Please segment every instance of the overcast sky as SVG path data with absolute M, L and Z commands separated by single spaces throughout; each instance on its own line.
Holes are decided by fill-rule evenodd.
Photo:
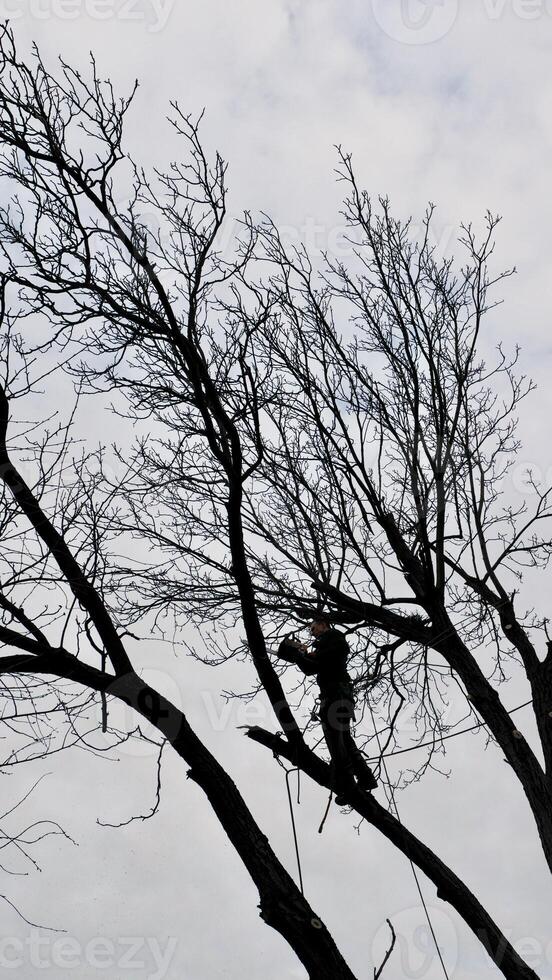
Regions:
M 137 76 L 142 83 L 128 127 L 133 154 L 147 165 L 167 163 L 174 146 L 164 119 L 171 98 L 191 113 L 206 108 L 205 139 L 229 160 L 230 209 L 237 218 L 244 209 L 268 211 L 288 232 L 331 251 L 340 247 L 339 190 L 334 178 L 335 143 L 352 152 L 359 180 L 373 195 L 389 194 L 398 213 L 420 219 L 428 201 L 436 203 L 436 229 L 442 248 L 452 249 L 460 220 L 480 222 L 486 210 L 503 214 L 498 251 L 499 263 L 519 270 L 503 289 L 505 304 L 493 321 L 497 339 L 523 344 L 522 364 L 540 385 L 521 421 L 524 447 L 512 476 L 512 494 L 521 489 L 526 464 L 550 473 L 550 359 L 551 96 L 552 4 L 532 0 L 472 0 L 461 9 L 455 0 L 295 0 L 139 0 L 2 0 L 2 16 L 11 16 L 22 46 L 36 40 L 44 54 L 82 63 L 93 48 L 102 72 L 126 89 Z M 0 905 L 0 936 L 25 939 L 23 962 L 14 977 L 139 978 L 300 980 L 305 974 L 283 942 L 258 919 L 255 891 L 198 788 L 184 777 L 182 764 L 165 753 L 162 805 L 156 819 L 117 831 L 98 827 L 95 818 L 114 822 L 150 808 L 154 792 L 155 757 L 129 749 L 113 764 L 76 751 L 11 777 L 13 799 L 40 773 L 47 772 L 26 813 L 59 819 L 78 844 L 44 849 L 43 872 L 27 880 L 6 879 L 1 888 L 34 921 L 64 928 L 82 948 L 96 936 L 114 944 L 64 957 L 52 936 L 41 946 L 7 905 Z M 504 930 L 542 977 L 552 977 L 551 889 L 527 807 L 499 752 L 477 735 L 451 741 L 444 767 L 454 770 L 450 779 L 431 773 L 399 798 L 402 819 L 460 873 Z M 359 979 L 372 977 L 372 958 L 386 949 L 385 917 L 392 918 L 401 942 L 385 977 L 436 980 L 443 975 L 428 940 L 410 866 L 379 835 L 334 808 L 322 836 L 316 834 L 326 795 L 305 784 L 298 819 L 307 897 L 322 915 Z M 193 666 L 153 643 L 140 657 L 144 668 L 185 710 L 210 749 L 227 766 L 271 842 L 292 873 L 296 873 L 283 775 L 264 752 L 246 741 L 237 727 L 247 721 L 235 708 L 227 716 L 217 691 L 234 683 L 230 674 Z M 452 911 L 423 884 L 451 977 L 462 980 L 500 976 Z M 523 700 L 524 690 L 513 682 L 503 694 L 509 708 Z M 125 941 L 131 936 L 145 940 L 136 954 Z M 171 955 L 169 968 L 156 968 L 156 956 Z M 540 583 L 537 597 L 546 612 L 546 583 Z M 528 713 L 516 716 L 522 729 Z

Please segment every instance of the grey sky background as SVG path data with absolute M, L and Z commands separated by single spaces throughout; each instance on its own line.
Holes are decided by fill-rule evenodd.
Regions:
M 102 72 L 126 89 L 137 76 L 141 85 L 128 126 L 129 146 L 144 165 L 164 164 L 179 150 L 163 118 L 172 98 L 194 114 L 205 107 L 204 140 L 229 160 L 230 213 L 265 210 L 293 236 L 333 252 L 340 247 L 339 188 L 333 176 L 336 143 L 353 153 L 358 179 L 374 195 L 389 194 L 397 213 L 420 220 L 429 199 L 437 205 L 435 224 L 442 249 L 453 250 L 460 220 L 480 223 L 487 208 L 504 216 L 498 235 L 497 266 L 517 266 L 518 274 L 500 289 L 506 303 L 493 317 L 489 343 L 522 344 L 521 364 L 540 386 L 524 408 L 520 430 L 524 446 L 506 489 L 513 497 L 523 489 L 526 466 L 550 478 L 550 300 L 550 187 L 552 3 L 475 0 L 461 8 L 451 0 L 363 0 L 339 4 L 333 0 L 213 0 L 126 4 L 102 0 L 4 0 L 1 13 L 12 18 L 22 46 L 35 39 L 44 54 L 83 64 L 92 48 Z M 5 946 L 3 968 L 17 977 L 140 978 L 301 980 L 305 974 L 283 942 L 258 919 L 255 891 L 198 788 L 185 778 L 182 764 L 165 751 L 161 809 L 155 819 L 119 830 L 98 827 L 96 819 L 115 822 L 149 809 L 154 794 L 155 756 L 126 747 L 112 763 L 75 750 L 11 775 L 13 800 L 39 775 L 47 772 L 25 813 L 58 819 L 80 846 L 63 841 L 43 848 L 42 873 L 26 879 L 4 878 L 1 890 L 35 922 L 63 928 L 82 950 L 93 937 L 104 937 L 114 952 L 62 953 L 55 934 L 31 931 L 6 904 L 0 904 L 0 938 L 18 937 L 25 942 L 22 966 L 8 967 L 15 950 Z M 527 806 L 499 753 L 479 734 L 451 740 L 444 766 L 451 778 L 432 773 L 398 798 L 402 819 L 461 874 L 541 977 L 552 977 L 551 888 Z M 304 783 L 297 815 L 307 896 L 329 927 L 359 978 L 369 978 L 388 941 L 384 918 L 393 919 L 400 943 L 385 977 L 439 980 L 442 971 L 430 945 L 410 867 L 383 838 L 334 807 L 321 837 L 316 831 L 326 803 L 325 793 Z M 233 667 L 215 671 L 190 662 L 154 641 L 136 652 L 146 672 L 183 708 L 211 750 L 228 768 L 281 859 L 296 873 L 283 774 L 263 751 L 246 741 L 237 726 L 269 717 L 262 700 L 255 718 L 234 704 L 228 714 L 217 692 L 238 685 Z M 462 980 L 500 977 L 457 916 L 422 882 L 451 978 Z M 502 694 L 507 707 L 527 699 L 524 687 L 513 679 Z M 531 600 L 547 611 L 549 580 L 532 582 Z M 176 940 L 168 968 L 156 967 L 154 950 L 165 951 L 172 936 Z M 123 960 L 129 936 L 145 940 L 139 951 Z M 525 733 L 528 711 L 514 717 Z

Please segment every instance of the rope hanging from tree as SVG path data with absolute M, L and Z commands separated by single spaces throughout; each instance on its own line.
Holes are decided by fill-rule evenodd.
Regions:
M 446 980 L 450 980 L 449 976 L 437 939 L 435 931 L 422 889 L 416 869 L 411 858 L 408 858 L 409 862 L 428 925 L 438 956 Z M 385 758 L 382 753 L 381 756 L 389 790 L 389 795 L 385 787 L 386 795 L 390 806 L 392 805 L 401 828 L 403 827 L 396 801 L 394 789 L 390 780 Z M 374 714 L 371 704 L 369 705 L 372 721 L 377 740 L 381 751 L 381 746 L 380 737 L 376 726 Z

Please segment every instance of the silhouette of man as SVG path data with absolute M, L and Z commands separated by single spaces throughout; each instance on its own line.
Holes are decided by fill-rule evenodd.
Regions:
M 332 780 L 338 806 L 347 803 L 345 797 L 355 786 L 367 792 L 376 788 L 377 780 L 354 741 L 350 729 L 354 716 L 354 695 L 352 683 L 347 670 L 347 662 L 350 650 L 344 634 L 331 627 L 330 620 L 321 614 L 316 614 L 310 624 L 310 631 L 314 638 L 312 650 L 292 639 L 285 638 L 278 649 L 278 657 L 295 664 L 306 674 L 316 676 L 320 692 L 320 703 L 319 716 L 331 760 Z

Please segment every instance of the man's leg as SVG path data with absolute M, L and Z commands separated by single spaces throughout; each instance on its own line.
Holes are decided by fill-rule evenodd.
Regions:
M 340 797 L 354 788 L 354 772 L 352 759 L 348 750 L 346 738 L 349 733 L 350 717 L 350 708 L 347 702 L 342 699 L 322 701 L 320 709 L 320 718 L 331 761 L 332 783 L 336 797 Z
M 371 768 L 366 761 L 363 755 L 357 746 L 353 737 L 349 729 L 345 736 L 345 747 L 351 762 L 355 777 L 360 788 L 369 791 L 375 789 L 378 785 L 377 780 Z
M 343 733 L 344 747 L 359 788 L 365 791 L 370 791 L 376 788 L 378 784 L 373 772 L 358 747 L 350 730 L 355 717 L 355 704 L 352 688 L 343 689 L 343 705 L 347 707 L 343 714 L 345 728 Z

